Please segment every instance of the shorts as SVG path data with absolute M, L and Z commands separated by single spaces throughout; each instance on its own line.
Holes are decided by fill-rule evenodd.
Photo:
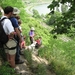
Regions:
M 12 40 L 14 39 L 9 39 L 9 40 L 6 44 L 9 48 L 14 47 L 17 45 L 16 41 Z M 5 51 L 5 53 L 7 53 L 11 55 L 12 55 L 16 54 L 16 48 L 15 48 L 11 50 L 10 50 L 5 46 L 4 45 Z

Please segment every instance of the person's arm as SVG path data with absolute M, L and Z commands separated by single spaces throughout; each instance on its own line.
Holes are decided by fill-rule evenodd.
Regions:
M 9 37 L 9 39 L 13 38 L 14 36 L 14 32 L 11 32 L 8 37 Z
M 19 30 L 18 27 L 19 27 L 18 22 L 16 18 L 13 17 L 9 19 L 11 20 L 11 21 L 16 33 L 19 38 L 21 44 L 22 40 L 21 35 Z
M 9 39 L 14 37 L 14 29 L 10 20 L 9 19 L 5 19 L 4 25 L 5 23 L 4 29 L 9 38 Z M 8 32 L 7 33 L 7 31 L 8 31 Z
M 16 33 L 18 36 L 20 40 L 20 44 L 22 42 L 22 38 L 20 32 L 18 28 L 15 28 Z

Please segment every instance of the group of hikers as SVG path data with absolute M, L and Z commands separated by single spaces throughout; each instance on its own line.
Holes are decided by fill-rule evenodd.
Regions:
M 31 27 L 29 34 L 29 36 L 31 44 L 28 46 L 26 46 L 25 42 L 25 38 L 26 38 L 22 33 L 21 23 L 22 23 L 19 15 L 20 11 L 19 12 L 16 8 L 9 6 L 8 6 L 3 9 L 1 9 L 2 13 L 3 13 L 0 20 L 4 18 L 6 18 L 2 21 L 4 32 L 5 30 L 6 36 L 7 34 L 9 39 L 6 44 L 3 45 L 4 50 L 6 54 L 7 59 L 6 57 L 6 59 L 11 67 L 15 69 L 13 70 L 16 70 L 16 64 L 20 64 L 24 63 L 24 61 L 20 59 L 20 55 L 24 55 L 21 53 L 21 49 L 23 48 L 26 49 L 30 49 L 29 46 L 33 47 L 34 45 L 35 48 L 39 48 L 41 46 L 42 42 L 42 38 L 41 37 L 37 37 L 39 38 L 35 40 L 34 38 L 35 36 L 35 31 L 34 33 L 35 29 L 34 27 Z M 1 46 L 1 42 L 0 44 Z

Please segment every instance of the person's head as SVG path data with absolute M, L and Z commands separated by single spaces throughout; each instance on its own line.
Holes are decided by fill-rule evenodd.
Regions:
M 14 17 L 18 20 L 21 18 L 19 17 L 21 16 L 17 15 Z
M 22 23 L 20 19 L 18 21 L 19 26 L 20 24 L 21 26 L 21 22 Z
M 4 8 L 4 13 L 8 18 L 12 16 L 13 12 L 13 8 L 14 7 L 8 6 Z
M 36 29 L 33 27 L 31 27 L 31 31 L 34 31 Z
M 20 17 L 18 16 L 17 16 L 20 12 L 18 8 L 16 7 L 14 7 L 13 11 L 13 15 L 11 15 L 17 19 Z
M 14 7 L 13 14 L 15 15 L 20 13 L 20 10 L 16 7 Z

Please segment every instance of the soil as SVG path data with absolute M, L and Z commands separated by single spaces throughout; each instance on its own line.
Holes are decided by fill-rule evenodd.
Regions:
M 18 71 L 18 73 L 21 73 L 21 75 L 35 75 L 32 70 L 32 67 L 31 69 L 29 65 L 31 64 L 28 64 L 27 60 L 25 59 L 23 55 L 19 58 L 22 58 L 20 59 L 25 61 L 23 62 L 25 63 L 16 65 L 16 67 Z M 46 68 L 48 66 L 48 61 L 45 59 L 38 56 L 37 55 L 36 51 L 35 53 L 32 53 L 32 61 L 33 67 L 37 66 L 40 62 L 41 65 L 43 62 Z M 55 75 L 55 73 L 53 73 L 47 69 L 46 69 L 47 75 Z

